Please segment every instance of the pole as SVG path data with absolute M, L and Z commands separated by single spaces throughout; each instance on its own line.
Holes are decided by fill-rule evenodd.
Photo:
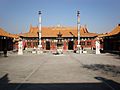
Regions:
M 79 16 L 80 12 L 78 10 L 77 13 L 77 24 L 78 36 L 78 45 L 80 45 L 80 14 Z
M 41 18 L 41 14 L 42 14 L 40 10 L 38 13 L 39 15 L 38 25 L 39 23 L 38 29 L 38 33 L 39 41 L 37 53 L 38 54 L 42 53 L 42 49 L 41 38 L 42 34 L 41 29 L 41 22 L 42 22 Z
M 81 53 L 80 54 L 82 53 L 80 43 L 80 11 L 77 11 L 77 25 L 78 37 L 78 42 L 77 49 L 77 53 Z
M 42 48 L 40 47 L 42 47 L 41 42 L 41 11 L 39 11 L 39 22 L 38 20 L 39 24 L 39 32 L 38 30 L 39 34 L 39 43 L 38 47 Z

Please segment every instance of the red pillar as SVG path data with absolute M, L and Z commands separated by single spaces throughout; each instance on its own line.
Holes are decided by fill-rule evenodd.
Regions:
M 67 43 L 68 42 L 64 41 L 63 46 L 63 50 L 66 51 L 67 49 Z

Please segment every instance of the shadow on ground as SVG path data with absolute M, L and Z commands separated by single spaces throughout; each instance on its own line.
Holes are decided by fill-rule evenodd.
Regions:
M 9 81 L 8 74 L 4 75 L 1 79 L 0 77 L 0 90 L 120 90 L 120 84 L 111 80 L 106 79 L 101 77 L 96 77 L 94 78 L 101 81 L 101 83 L 31 83 L 33 82 L 29 83 L 9 83 Z M 105 84 L 107 83 L 108 85 Z
M 116 54 L 117 53 L 112 53 L 108 52 L 107 56 L 112 56 L 116 59 L 119 59 L 120 61 L 120 52 Z M 107 53 L 107 52 L 106 51 L 106 53 Z
M 83 68 L 86 68 L 94 71 L 98 71 L 103 73 L 108 74 L 112 76 L 120 76 L 120 66 L 111 65 L 103 64 L 92 64 L 90 65 L 83 65 Z

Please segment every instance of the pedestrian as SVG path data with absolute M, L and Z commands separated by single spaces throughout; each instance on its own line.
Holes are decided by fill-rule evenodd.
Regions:
M 4 48 L 4 57 L 7 57 L 7 48 Z

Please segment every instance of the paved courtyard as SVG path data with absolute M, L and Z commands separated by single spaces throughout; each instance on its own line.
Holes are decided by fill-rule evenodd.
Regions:
M 120 90 L 120 63 L 120 57 L 116 55 L 108 54 L 102 54 L 98 55 L 92 54 L 77 54 L 70 52 L 68 52 L 61 55 L 54 55 L 50 53 L 46 53 L 38 55 L 34 54 L 25 54 L 21 56 L 20 56 L 16 54 L 9 54 L 8 57 L 0 57 L 0 90 Z

